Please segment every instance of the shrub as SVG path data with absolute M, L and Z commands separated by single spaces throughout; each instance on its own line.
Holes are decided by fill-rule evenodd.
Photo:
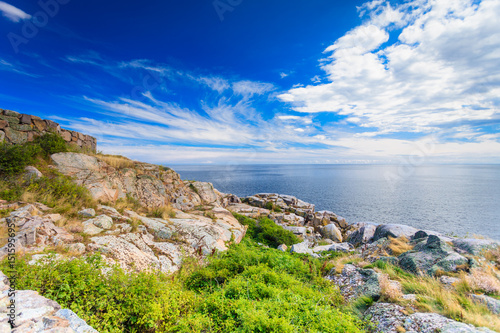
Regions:
M 276 247 L 281 244 L 285 244 L 289 246 L 300 242 L 299 238 L 290 231 L 286 230 L 279 226 L 273 221 L 267 218 L 262 218 L 258 223 L 254 230 L 253 238 L 256 240 L 272 247 Z
M 55 133 L 46 133 L 34 139 L 34 144 L 40 146 L 45 156 L 47 157 L 53 154 L 63 152 L 68 152 L 68 146 L 64 139 L 59 134 Z
M 290 231 L 284 229 L 273 221 L 267 218 L 263 218 L 258 221 L 254 219 L 238 214 L 233 213 L 233 214 L 241 224 L 248 226 L 246 235 L 251 238 L 266 245 L 273 247 L 276 247 L 282 244 L 285 244 L 289 246 L 300 242 L 300 239 Z
M 171 332 L 176 325 L 178 318 L 192 312 L 195 304 L 195 294 L 182 288 L 181 284 L 170 282 L 164 274 L 143 273 L 127 274 L 117 267 L 113 267 L 108 273 L 104 274 L 102 268 L 107 267 L 103 262 L 100 256 L 96 255 L 85 259 L 76 259 L 69 261 L 52 261 L 35 267 L 29 266 L 25 260 L 16 260 L 16 270 L 20 277 L 17 281 L 17 289 L 25 289 L 36 290 L 45 296 L 58 302 L 62 307 L 71 309 L 90 325 L 102 332 Z M 8 264 L 4 260 L 2 269 Z
M 41 153 L 41 147 L 38 145 L 30 144 L 16 145 L 12 145 L 5 143 L 0 143 L 0 174 L 9 176 L 17 174 L 23 171 L 25 167 L 33 163 L 37 155 Z

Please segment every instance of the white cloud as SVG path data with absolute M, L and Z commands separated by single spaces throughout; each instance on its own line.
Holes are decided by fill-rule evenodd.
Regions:
M 230 88 L 230 84 L 229 83 L 226 79 L 219 77 L 198 77 L 200 78 L 195 78 L 197 81 L 202 83 L 206 85 L 212 89 L 220 93 L 221 93 Z
M 254 95 L 261 95 L 269 92 L 275 89 L 274 88 L 273 84 L 260 82 L 250 81 L 245 80 L 243 81 L 234 82 L 232 87 L 234 92 L 239 95 L 250 97 Z
M 31 18 L 31 16 L 20 9 L 2 1 L 0 1 L 0 11 L 4 17 L 14 22 L 19 22 L 22 20 L 27 20 Z
M 36 78 L 40 76 L 21 69 L 21 65 L 15 65 L 2 59 L 0 59 L 0 70 L 8 71 Z
M 293 88 L 279 96 L 281 100 L 290 103 L 295 111 L 311 113 L 328 111 L 348 117 L 348 121 L 354 122 L 363 127 L 374 128 L 377 133 L 411 132 L 424 133 L 438 130 L 455 124 L 482 121 L 488 122 L 500 118 L 499 106 L 500 78 L 498 71 L 500 67 L 500 30 L 497 25 L 500 14 L 500 2 L 496 0 L 484 0 L 477 6 L 472 0 L 417 0 L 393 7 L 388 2 L 372 1 L 361 9 L 370 18 L 364 24 L 350 31 L 325 50 L 332 53 L 327 59 L 323 59 L 322 68 L 330 79 L 328 83 Z M 396 43 L 385 45 L 391 33 L 395 33 L 390 24 L 403 28 Z

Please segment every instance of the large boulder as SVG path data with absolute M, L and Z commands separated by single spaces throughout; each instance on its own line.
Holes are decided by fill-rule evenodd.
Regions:
M 414 274 L 421 275 L 434 275 L 437 271 L 451 272 L 455 272 L 460 268 L 468 265 L 469 260 L 461 255 L 453 251 L 452 249 L 444 240 L 437 236 L 431 235 L 423 242 L 414 247 L 414 250 L 403 253 L 398 258 L 400 267 Z
M 379 225 L 376 229 L 375 233 L 372 240 L 376 241 L 382 238 L 390 238 L 388 237 L 397 238 L 403 236 L 407 238 L 407 239 L 411 239 L 419 230 L 415 228 L 406 225 L 396 224 L 382 224 L 384 225 Z
M 323 227 L 320 232 L 324 238 L 327 238 L 332 240 L 335 242 L 342 243 L 343 239 L 342 234 L 335 224 L 331 223 Z
M 212 184 L 207 182 L 188 182 L 188 186 L 195 191 L 195 193 L 199 195 L 203 204 L 209 205 L 211 204 L 219 206 L 220 204 L 219 196 L 216 193 Z
M 355 246 L 357 246 L 371 242 L 375 234 L 378 225 L 373 223 L 365 222 L 361 223 L 356 223 L 351 226 L 356 230 L 348 236 L 347 241 Z

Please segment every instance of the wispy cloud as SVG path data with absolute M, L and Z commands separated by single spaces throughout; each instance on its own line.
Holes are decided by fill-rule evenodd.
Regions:
M 41 76 L 31 73 L 30 73 L 23 69 L 21 65 L 15 65 L 2 59 L 0 59 L 0 70 L 8 71 L 35 78 L 39 77 Z
M 30 15 L 26 13 L 22 10 L 7 3 L 2 1 L 0 1 L 0 11 L 4 17 L 5 17 L 11 21 L 16 23 L 25 20 L 31 19 L 31 15 Z

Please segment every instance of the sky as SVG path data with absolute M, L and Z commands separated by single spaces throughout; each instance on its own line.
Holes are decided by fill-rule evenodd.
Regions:
M 295 0 L 187 0 L 143 1 L 9 0 L 0 2 L 0 107 L 57 121 L 65 128 L 83 132 L 98 138 L 98 150 L 110 154 L 121 154 L 137 160 L 168 165 L 183 164 L 369 164 L 373 163 L 418 165 L 428 163 L 479 164 L 500 162 L 500 0 L 443 0 L 373 1 Z

